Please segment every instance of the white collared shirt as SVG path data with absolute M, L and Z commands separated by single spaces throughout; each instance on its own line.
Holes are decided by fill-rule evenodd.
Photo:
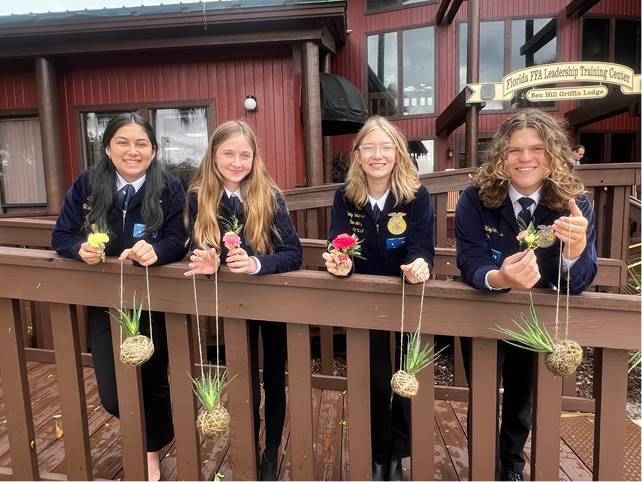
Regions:
M 378 206 L 380 211 L 383 212 L 390 190 L 388 189 L 380 198 L 376 199 L 369 195 L 368 196 L 368 200 L 370 204 L 371 208 L 374 208 L 375 204 L 376 205 Z
M 146 174 L 144 174 L 139 178 L 132 182 L 126 181 L 116 170 L 117 180 L 117 190 L 122 189 L 125 185 L 130 184 L 134 187 L 136 193 L 142 187 L 144 183 L 146 178 Z

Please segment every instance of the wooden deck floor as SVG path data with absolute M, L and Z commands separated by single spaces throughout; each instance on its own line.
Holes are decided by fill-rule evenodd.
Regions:
M 315 480 L 346 480 L 349 461 L 347 455 L 346 398 L 342 392 L 314 389 L 313 404 L 315 439 Z M 39 466 L 41 473 L 65 473 L 64 454 L 64 419 L 62 423 L 63 434 L 57 433 L 55 415 L 59 413 L 58 390 L 55 364 L 29 363 L 29 374 Z M 468 468 L 466 422 L 466 403 L 437 400 L 435 404 L 435 416 L 436 420 L 435 441 L 436 480 L 468 480 Z M 123 478 L 118 419 L 111 416 L 101 407 L 93 370 L 85 367 L 84 372 L 94 477 L 114 480 Z M 562 418 L 560 448 L 560 480 L 591 480 L 593 419 L 593 414 L 563 413 Z M 219 472 L 227 482 L 231 479 L 228 436 L 214 440 L 203 440 L 201 446 L 203 473 L 209 481 Z M 625 479 L 640 480 L 640 427 L 627 420 Z M 10 467 L 10 460 L 4 404 L 0 404 L 0 467 Z M 290 480 L 290 468 L 288 450 L 289 424 L 286 418 L 278 480 Z M 175 449 L 171 445 L 163 453 L 162 468 L 164 480 L 176 480 Z M 405 479 L 410 477 L 409 458 L 404 468 Z M 530 452 L 530 439 L 525 451 L 527 458 Z

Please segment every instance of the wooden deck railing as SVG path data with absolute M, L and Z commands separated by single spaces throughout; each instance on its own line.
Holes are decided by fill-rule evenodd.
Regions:
M 310 427 L 312 412 L 309 331 L 311 325 L 344 326 L 347 336 L 347 393 L 350 479 L 369 479 L 371 467 L 369 397 L 369 329 L 398 331 L 401 287 L 398 278 L 358 275 L 340 281 L 315 269 L 262 277 L 239 276 L 224 271 L 219 275 L 220 311 L 224 321 L 228 370 L 237 375 L 228 392 L 228 408 L 232 415 L 230 438 L 234 480 L 254 479 L 255 466 L 250 387 L 247 320 L 275 320 L 287 323 L 291 439 L 290 450 L 293 480 L 313 479 L 313 432 L 301 428 Z M 63 418 L 65 423 L 65 453 L 68 479 L 92 479 L 92 473 L 78 330 L 75 323 L 73 305 L 113 306 L 118 303 L 119 263 L 113 259 L 95 268 L 58 257 L 50 251 L 1 247 L 0 252 L 0 364 L 13 471 L 3 473 L 3 478 L 34 479 L 39 477 L 23 340 L 17 300 L 50 302 Z M 472 413 L 470 468 L 472 479 L 494 479 L 496 333 L 492 328 L 528 310 L 529 292 L 517 290 L 500 296 L 481 293 L 459 282 L 432 280 L 427 288 L 423 317 L 424 335 L 473 336 Z M 596 416 L 594 472 L 595 479 L 619 479 L 622 475 L 628 350 L 640 350 L 640 298 L 618 294 L 589 292 L 571 298 L 570 336 L 583 345 L 596 347 L 599 369 L 596 375 Z M 201 476 L 197 434 L 194 424 L 197 408 L 186 372 L 195 373 L 191 315 L 195 314 L 191 280 L 184 278 L 185 264 L 175 264 L 151 269 L 152 309 L 166 312 L 174 418 L 179 479 L 196 480 Z M 538 479 L 558 479 L 562 381 L 545 370 L 541 356 L 537 368 L 531 474 Z M 139 370 L 121 365 L 116 352 L 125 478 L 145 479 L 144 417 Z M 434 479 L 433 440 L 434 373 L 431 367 L 420 374 L 421 392 L 412 402 L 412 479 Z M 555 296 L 538 290 L 533 295 L 539 314 L 550 330 L 554 319 Z M 214 316 L 213 281 L 198 278 L 199 311 L 204 315 Z M 144 271 L 131 266 L 125 267 L 126 300 L 131 299 L 132 290 L 144 291 Z M 418 314 L 420 287 L 408 286 L 406 313 Z

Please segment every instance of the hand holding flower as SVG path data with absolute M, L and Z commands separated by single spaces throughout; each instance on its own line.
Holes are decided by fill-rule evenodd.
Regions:
M 329 272 L 338 276 L 347 276 L 350 272 L 353 266 L 352 257 L 362 258 L 361 253 L 361 246 L 362 240 L 360 240 L 354 235 L 344 234 L 338 235 L 335 239 L 328 243 L 327 252 L 322 255 L 325 261 L 326 266 Z
M 223 238 L 223 242 L 226 247 L 229 251 L 240 248 L 241 243 L 241 239 L 239 235 L 233 231 L 229 231 L 224 234 Z
M 251 274 L 257 271 L 257 266 L 253 257 L 249 257 L 248 253 L 244 249 L 237 247 L 236 249 L 230 250 L 226 259 L 226 264 L 230 271 L 234 273 L 244 273 Z
M 203 274 L 207 275 L 215 273 L 218 269 L 220 265 L 220 259 L 217 250 L 213 248 L 206 250 L 195 249 L 193 253 L 190 257 L 190 262 L 188 266 L 191 269 L 183 274 L 186 276 L 191 276 L 197 274 Z
M 350 272 L 352 268 L 352 261 L 349 255 L 340 253 L 323 252 L 322 256 L 325 261 L 325 265 L 328 271 L 332 274 L 338 276 L 347 276 Z
M 105 256 L 104 252 L 105 246 L 109 241 L 109 236 L 104 232 L 100 231 L 96 224 L 91 225 L 92 232 L 88 237 L 87 242 L 81 244 L 79 251 L 79 254 L 85 263 L 92 265 L 96 264 L 100 261 L 105 262 Z

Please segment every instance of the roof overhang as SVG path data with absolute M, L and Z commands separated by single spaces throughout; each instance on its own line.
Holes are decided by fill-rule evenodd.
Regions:
M 346 40 L 346 0 L 334 0 L 301 2 L 250 2 L 240 1 L 249 6 L 220 8 L 203 8 L 201 3 L 172 5 L 156 9 L 149 7 L 128 8 L 66 13 L 0 17 L 0 58 L 9 58 L 158 49 L 215 46 L 239 46 L 299 43 L 312 40 L 331 53 Z M 206 2 L 206 5 L 223 4 L 227 2 Z

